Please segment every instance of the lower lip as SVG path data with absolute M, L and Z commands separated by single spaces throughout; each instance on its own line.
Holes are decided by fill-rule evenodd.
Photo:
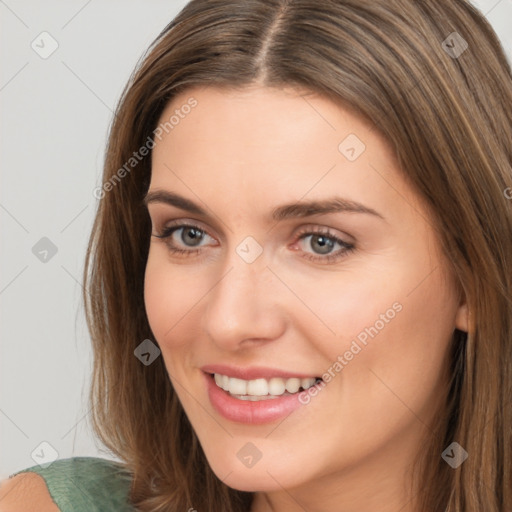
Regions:
M 290 395 L 286 395 L 278 398 L 255 401 L 241 400 L 233 397 L 226 391 L 217 386 L 212 375 L 204 372 L 207 388 L 209 398 L 215 410 L 225 418 L 232 421 L 254 425 L 268 423 L 286 416 L 303 405 L 298 398 L 300 393 Z

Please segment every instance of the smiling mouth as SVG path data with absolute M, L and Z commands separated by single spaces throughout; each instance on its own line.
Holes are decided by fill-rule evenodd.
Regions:
M 241 379 L 217 373 L 208 373 L 217 386 L 225 391 L 231 396 L 240 400 L 255 401 L 273 399 L 277 399 L 281 397 L 295 395 L 316 385 L 324 381 L 319 377 L 297 378 L 296 377 L 288 378 L 273 377 L 269 379 L 261 378 L 250 380 Z

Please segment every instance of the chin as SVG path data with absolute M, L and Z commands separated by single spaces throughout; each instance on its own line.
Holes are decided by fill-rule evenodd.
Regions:
M 250 492 L 269 492 L 281 490 L 283 487 L 290 488 L 289 484 L 287 482 L 281 483 L 282 479 L 278 476 L 273 475 L 274 478 L 267 473 L 259 471 L 258 473 L 253 473 L 249 470 L 244 471 L 238 470 L 229 474 L 225 473 L 222 475 L 215 473 L 219 479 L 224 478 L 223 482 L 231 488 L 241 491 Z
M 208 459 L 208 463 L 216 476 L 231 488 L 241 491 L 252 492 L 263 492 L 280 491 L 283 487 L 287 489 L 295 487 L 304 483 L 309 479 L 306 474 L 296 474 L 291 468 L 287 468 L 283 465 L 271 460 L 264 460 L 264 456 L 255 464 L 251 467 L 244 467 L 244 465 L 238 458 L 226 459 L 224 455 L 218 459 L 212 460 Z

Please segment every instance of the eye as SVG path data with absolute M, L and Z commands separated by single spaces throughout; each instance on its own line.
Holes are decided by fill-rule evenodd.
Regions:
M 200 249 L 182 249 L 176 245 L 176 240 L 186 247 L 202 247 L 201 243 L 205 238 L 205 236 L 209 236 L 206 231 L 195 225 L 191 224 L 178 224 L 173 226 L 166 226 L 160 234 L 152 235 L 158 238 L 164 239 L 168 248 L 171 253 L 191 255 L 200 252 Z
M 310 228 L 302 231 L 297 237 L 297 242 L 304 242 L 309 239 L 306 243 L 300 244 L 313 249 L 313 254 L 302 249 L 302 257 L 311 261 L 322 263 L 331 263 L 339 260 L 347 255 L 355 249 L 354 244 L 346 242 L 325 228 Z M 208 244 L 201 244 L 208 238 L 214 240 L 206 231 L 198 226 L 191 223 L 180 223 L 165 227 L 162 232 L 153 236 L 164 240 L 169 250 L 172 254 L 180 255 L 186 257 L 192 256 L 201 252 L 201 248 Z M 337 251 L 331 252 L 337 245 L 340 247 Z
M 356 249 L 354 244 L 346 242 L 332 233 L 327 228 L 314 228 L 306 230 L 299 234 L 299 241 L 305 241 L 309 239 L 304 245 L 313 249 L 314 253 L 304 252 L 303 257 L 309 260 L 322 263 L 338 261 Z M 341 248 L 334 252 L 331 252 L 337 244 Z

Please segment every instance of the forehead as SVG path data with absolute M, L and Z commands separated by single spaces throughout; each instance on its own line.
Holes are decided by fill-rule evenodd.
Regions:
M 252 86 L 244 89 L 195 88 L 178 95 L 167 105 L 160 118 L 159 124 L 164 127 L 166 122 L 172 120 L 171 127 L 168 123 L 166 132 L 177 142 L 193 133 L 197 142 L 207 146 L 207 150 L 216 143 L 227 149 L 231 140 L 236 141 L 237 145 L 229 148 L 230 153 L 236 154 L 238 148 L 244 154 L 257 147 L 257 153 L 260 157 L 271 156 L 273 160 L 289 149 L 300 160 L 301 153 L 309 151 L 312 147 L 320 151 L 326 150 L 337 155 L 340 138 L 349 134 L 358 135 L 360 139 L 367 139 L 370 135 L 377 140 L 379 135 L 373 130 L 371 124 L 356 116 L 349 114 L 347 110 L 330 100 L 313 92 L 289 87 L 284 89 Z M 381 150 L 385 153 L 388 149 L 384 141 L 380 140 Z M 196 105 L 192 108 L 187 107 L 192 102 Z
M 341 194 L 348 199 L 370 203 L 372 207 L 400 210 L 396 200 L 410 194 L 397 168 L 391 148 L 368 123 L 327 98 L 296 89 L 278 89 L 253 86 L 244 90 L 231 90 L 211 88 L 194 88 L 180 94 L 164 109 L 158 125 L 167 128 L 153 150 L 151 189 L 171 189 L 191 197 L 195 195 L 217 206 L 237 208 L 238 213 L 246 208 L 254 212 L 264 204 L 269 205 L 302 199 L 323 199 L 328 194 Z

